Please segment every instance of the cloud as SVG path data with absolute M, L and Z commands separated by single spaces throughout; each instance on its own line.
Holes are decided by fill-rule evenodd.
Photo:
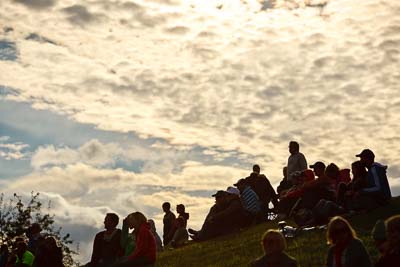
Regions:
M 29 156 L 29 152 L 27 150 L 30 146 L 21 142 L 9 142 L 10 137 L 8 136 L 0 136 L 0 157 L 2 157 L 7 160 L 21 159 L 25 159 Z

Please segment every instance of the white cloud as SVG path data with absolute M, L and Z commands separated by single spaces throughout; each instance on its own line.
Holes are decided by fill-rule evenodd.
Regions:
M 0 136 L 0 157 L 1 157 L 7 160 L 15 160 L 24 159 L 28 157 L 29 153 L 27 150 L 29 146 L 30 145 L 19 142 L 9 142 L 10 137 L 8 136 Z

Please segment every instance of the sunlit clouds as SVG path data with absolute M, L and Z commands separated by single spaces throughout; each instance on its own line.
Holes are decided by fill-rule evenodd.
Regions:
M 0 101 L 0 143 L 1 191 L 11 193 L 38 190 L 57 205 L 59 221 L 79 239 L 79 233 L 85 232 L 80 241 L 83 245 L 81 259 L 87 260 L 92 236 L 102 225 L 104 212 L 111 209 L 123 216 L 136 209 L 142 210 L 159 224 L 162 216 L 160 207 L 163 201 L 171 201 L 173 207 L 180 203 L 186 204 L 190 214 L 189 226 L 198 227 L 213 200 L 211 194 L 230 185 L 249 173 L 252 163 L 258 163 L 274 185 L 278 184 L 289 153 L 287 148 L 289 140 L 297 140 L 309 163 L 319 160 L 336 163 L 342 168 L 348 168 L 362 148 L 369 147 L 375 152 L 377 161 L 387 164 L 393 191 L 399 193 L 400 162 L 396 148 L 399 144 L 400 82 L 400 2 L 387 0 L 276 0 L 272 1 L 246 0 L 112 0 L 83 1 L 67 0 L 2 0 L 0 4 Z

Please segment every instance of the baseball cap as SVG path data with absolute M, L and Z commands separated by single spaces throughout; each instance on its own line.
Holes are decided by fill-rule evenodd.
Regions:
M 363 157 L 371 159 L 374 159 L 375 157 L 374 153 L 369 149 L 363 149 L 361 153 L 356 155 L 356 157 Z
M 212 195 L 212 197 L 219 197 L 227 195 L 226 194 L 226 192 L 222 190 L 218 190 L 215 194 Z
M 318 161 L 313 164 L 308 166 L 313 169 L 316 168 L 324 168 L 325 170 L 326 166 L 323 162 L 319 161 Z

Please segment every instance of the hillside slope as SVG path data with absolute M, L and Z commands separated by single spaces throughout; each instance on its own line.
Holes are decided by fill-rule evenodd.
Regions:
M 263 254 L 260 243 L 262 234 L 268 229 L 273 228 L 277 228 L 277 222 L 271 221 L 250 228 L 238 233 L 199 243 L 191 242 L 185 247 L 173 250 L 168 250 L 160 254 L 157 261 L 157 267 L 230 267 L 247 266 L 254 259 Z M 288 254 L 296 258 L 302 267 L 312 266 L 324 266 L 325 261 L 325 257 L 328 247 L 325 236 L 326 230 L 320 230 L 304 231 L 294 238 L 288 240 Z M 400 214 L 400 197 L 395 197 L 389 205 L 373 211 L 367 214 L 362 214 L 349 218 L 358 235 L 364 242 L 370 253 L 372 260 L 375 261 L 378 255 L 370 236 L 371 230 L 377 219 L 385 219 L 396 214 Z

